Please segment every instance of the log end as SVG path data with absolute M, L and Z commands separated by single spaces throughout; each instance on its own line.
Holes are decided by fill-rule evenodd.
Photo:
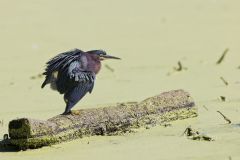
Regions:
M 24 138 L 28 138 L 30 135 L 30 129 L 29 120 L 26 118 L 23 118 L 19 119 L 13 120 L 9 122 L 9 137 L 12 139 Z

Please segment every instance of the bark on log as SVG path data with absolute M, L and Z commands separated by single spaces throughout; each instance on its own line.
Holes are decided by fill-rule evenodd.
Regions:
M 1 144 L 16 146 L 22 149 L 33 148 L 37 148 L 78 138 L 82 138 L 83 136 L 100 135 L 114 135 L 128 132 L 135 128 L 158 125 L 171 121 L 195 117 L 197 116 L 197 110 L 193 100 L 188 93 L 182 90 L 172 90 L 174 91 L 165 92 L 157 96 L 151 97 L 139 103 L 136 102 L 120 103 L 108 107 L 88 109 L 83 109 L 73 112 L 76 114 L 64 115 L 58 115 L 45 121 L 27 118 L 23 118 L 10 121 L 9 126 L 9 139 L 2 140 Z

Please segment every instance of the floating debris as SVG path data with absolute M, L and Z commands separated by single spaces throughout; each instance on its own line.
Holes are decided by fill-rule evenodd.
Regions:
M 178 61 L 177 65 L 178 63 L 178 67 L 174 67 L 174 70 L 177 71 L 187 70 L 187 68 L 185 66 L 184 68 L 181 62 L 181 61 Z
M 178 63 L 178 67 L 173 67 L 173 71 L 168 72 L 167 75 L 168 76 L 169 76 L 175 72 L 179 72 L 183 70 L 187 70 L 187 67 L 183 67 L 182 63 L 180 62 L 182 61 L 178 61 L 177 65 Z
M 224 119 L 225 120 L 229 123 L 227 124 L 231 124 L 231 120 L 225 116 L 222 112 L 218 111 L 217 111 Z
M 191 126 L 187 127 L 183 133 L 183 135 L 186 135 L 188 139 L 203 141 L 214 141 L 214 139 L 206 135 L 202 134 L 198 131 L 191 128 Z
M 229 51 L 229 48 L 226 48 L 222 54 L 222 55 L 216 63 L 217 64 L 223 63 L 222 62 L 224 59 L 226 55 Z
M 109 66 L 110 65 L 105 64 L 105 67 L 112 72 L 114 72 L 114 69 Z
M 220 77 L 220 78 L 227 87 L 229 83 L 222 77 Z
M 220 100 L 223 102 L 227 101 L 226 100 L 226 97 L 224 96 L 220 96 Z
M 33 80 L 38 78 L 42 78 L 43 76 L 42 72 L 41 74 L 40 72 L 39 74 L 35 76 L 31 76 L 30 79 L 34 79 Z

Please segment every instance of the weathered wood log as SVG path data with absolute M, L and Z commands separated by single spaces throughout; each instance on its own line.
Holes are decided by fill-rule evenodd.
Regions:
M 21 149 L 36 148 L 62 142 L 67 141 L 85 136 L 98 135 L 114 135 L 128 132 L 135 128 L 144 127 L 151 125 L 152 126 L 176 120 L 189 118 L 197 116 L 197 110 L 193 100 L 188 93 L 182 90 L 174 90 L 169 92 L 165 92 L 157 96 L 151 97 L 139 103 L 136 102 L 120 103 L 110 106 L 90 109 L 83 109 L 76 111 L 72 114 L 66 115 L 58 115 L 45 121 L 27 118 L 23 118 L 10 121 L 9 126 L 9 139 L 2 140 L 2 144 L 6 144 L 16 146 Z

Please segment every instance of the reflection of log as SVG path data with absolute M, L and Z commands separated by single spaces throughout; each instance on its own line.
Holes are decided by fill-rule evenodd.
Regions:
M 188 93 L 181 90 L 173 90 L 175 91 L 165 92 L 157 96 L 151 97 L 139 103 L 131 102 L 133 103 L 121 103 L 106 107 L 90 109 L 84 109 L 76 111 L 72 114 L 68 115 L 58 115 L 45 121 L 25 118 L 13 120 L 9 123 L 9 139 L 2 141 L 2 143 L 7 143 L 10 145 L 16 146 L 21 149 L 32 148 L 36 148 L 74 139 L 92 135 L 114 135 L 131 131 L 134 128 L 145 127 L 149 125 L 154 126 L 154 125 L 175 120 L 188 118 L 197 116 L 197 111 L 194 102 Z

